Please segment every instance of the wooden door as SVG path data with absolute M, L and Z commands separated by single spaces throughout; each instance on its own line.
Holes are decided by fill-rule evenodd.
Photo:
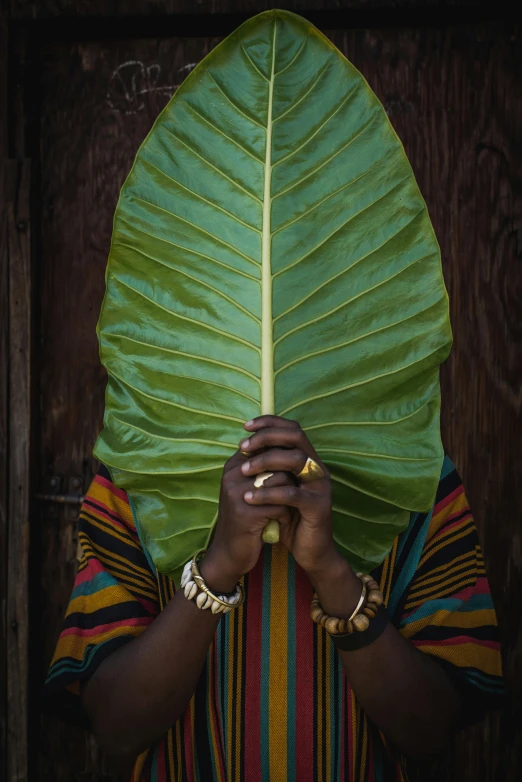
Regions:
M 217 43 L 216 39 L 196 39 L 143 40 L 50 45 L 44 49 L 42 65 L 42 113 L 41 124 L 42 202 L 41 425 L 40 465 L 46 491 L 54 488 L 68 493 L 87 488 L 95 467 L 91 452 L 103 418 L 105 375 L 99 361 L 95 328 L 104 290 L 104 276 L 111 235 L 113 214 L 120 189 L 139 145 L 158 114 L 190 69 Z M 42 542 L 41 603 L 42 673 L 52 653 L 76 569 L 78 506 L 70 505 L 61 510 L 53 503 L 44 503 L 41 528 Z M 41 734 L 41 779 L 112 779 L 91 738 L 44 716 Z
M 485 546 L 492 587 L 503 625 L 508 669 L 514 671 L 519 619 L 515 609 L 520 593 L 520 551 L 509 543 L 519 533 L 520 503 L 515 463 L 518 457 L 520 429 L 520 359 L 515 340 L 521 336 L 513 302 L 520 282 L 520 193 L 522 118 L 522 88 L 515 75 L 520 64 L 520 30 L 485 25 L 434 29 L 337 30 L 325 32 L 363 73 L 383 102 L 412 163 L 441 244 L 445 276 L 450 295 L 455 347 L 442 372 L 444 443 L 464 478 Z M 217 43 L 218 38 L 139 38 L 139 25 L 133 28 L 133 36 L 51 43 L 42 37 L 37 82 L 31 87 L 38 98 L 40 240 L 37 247 L 37 357 L 40 380 L 38 446 L 38 491 L 77 494 L 86 488 L 95 468 L 91 450 L 102 422 L 105 377 L 99 363 L 95 327 L 104 289 L 104 273 L 118 191 L 154 118 L 192 67 Z M 31 593 L 37 619 L 38 677 L 43 677 L 57 637 L 76 569 L 78 506 L 41 502 L 31 530 L 39 551 L 38 585 Z M 117 780 L 119 776 L 85 733 L 45 716 L 31 735 L 38 738 L 38 780 Z M 498 717 L 460 737 L 452 760 L 459 782 L 515 778 L 518 735 L 512 720 L 507 719 L 500 739 Z M 432 778 L 453 778 L 448 770 Z

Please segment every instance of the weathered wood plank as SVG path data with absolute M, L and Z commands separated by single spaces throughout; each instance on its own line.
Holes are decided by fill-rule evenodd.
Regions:
M 153 4 L 144 0 L 128 0 L 124 4 L 114 0 L 92 0 L 40 0 L 36 2 L 29 0 L 11 0 L 10 6 L 12 18 L 42 18 L 66 16 L 92 16 L 121 17 L 152 16 L 180 14 L 191 14 L 200 15 L 212 13 L 256 13 L 274 6 L 267 0 L 199 0 L 195 3 L 188 0 L 158 0 Z M 284 0 L 280 6 L 290 10 L 301 9 L 334 9 L 340 6 L 333 0 Z M 345 3 L 345 7 L 359 7 L 364 4 L 364 0 L 350 0 Z M 410 3 L 416 0 L 402 0 Z
M 95 329 L 105 285 L 104 276 L 114 211 L 120 188 L 138 148 L 153 120 L 190 69 L 219 41 L 215 39 L 128 41 L 47 46 L 44 52 L 42 74 L 42 186 L 40 197 L 42 211 L 41 310 L 41 379 L 40 470 L 42 476 L 79 476 L 86 486 L 95 466 L 91 451 L 102 421 L 106 378 L 99 361 Z M 67 509 L 54 510 L 50 504 L 41 508 L 41 550 L 47 553 L 41 564 L 42 609 L 40 630 L 42 642 L 42 676 L 54 649 L 76 569 L 76 523 Z M 112 780 L 109 762 L 84 733 L 46 715 L 41 721 L 40 782 L 58 779 Z
M 55 19 L 65 23 L 74 19 L 102 17 L 109 19 L 138 18 L 144 19 L 158 17 L 168 24 L 176 16 L 175 23 L 183 22 L 182 17 L 193 17 L 196 25 L 197 19 L 210 15 L 235 15 L 236 19 L 231 22 L 231 30 L 246 17 L 274 7 L 274 3 L 264 0 L 174 0 L 156 0 L 153 4 L 147 0 L 126 0 L 125 4 L 118 0 L 26 0 L 10 0 L 11 16 L 16 19 L 31 20 Z M 308 16 L 316 24 L 324 26 L 333 24 L 337 26 L 336 20 L 344 19 L 343 25 L 350 25 L 349 15 L 353 13 L 358 25 L 366 17 L 365 25 L 374 23 L 372 18 L 377 10 L 386 24 L 393 24 L 395 16 L 402 13 L 401 23 L 412 24 L 405 14 L 414 13 L 414 24 L 439 24 L 441 12 L 447 20 L 467 22 L 472 14 L 474 21 L 499 18 L 503 11 L 510 12 L 510 3 L 506 0 L 499 0 L 494 5 L 483 0 L 281 0 L 275 6 Z
M 8 458 L 7 411 L 9 371 L 8 358 L 8 261 L 6 229 L 7 223 L 4 203 L 0 202 L 0 778 L 5 779 L 6 739 L 6 705 L 7 701 L 6 678 L 6 653 L 7 631 L 6 627 L 7 553 L 8 484 L 7 465 Z M 0 192 L 4 192 L 4 178 L 0 173 Z M 0 161 L 0 168 L 4 167 L 4 161 Z
M 32 317 L 31 306 L 32 292 L 30 237 L 31 230 L 29 214 L 31 170 L 30 161 L 10 162 L 8 170 L 8 187 L 9 201 L 7 215 L 9 266 L 9 361 L 10 365 L 9 386 L 9 494 L 7 600 L 7 703 L 8 711 L 7 734 L 7 782 L 25 782 L 28 778 L 28 693 L 29 673 L 28 650 L 29 628 L 29 551 L 31 400 L 31 339 Z
M 7 150 L 7 112 L 3 110 L 0 114 L 0 779 L 6 779 L 6 721 L 7 717 L 6 646 L 7 553 L 8 481 L 7 467 L 8 461 L 8 428 L 7 424 L 9 365 L 8 332 L 8 257 L 7 234 L 6 172 Z M 8 34 L 5 11 L 0 11 L 0 106 L 7 106 L 7 68 Z
M 464 479 L 482 539 L 504 639 L 508 703 L 502 734 L 497 716 L 459 736 L 453 757 L 421 771 L 420 781 L 490 782 L 521 777 L 522 736 L 518 714 L 522 700 L 522 641 L 519 617 L 522 564 L 521 528 L 522 502 L 517 474 L 521 433 L 521 335 L 517 301 L 521 288 L 522 105 L 520 28 L 469 25 L 465 27 L 433 30 L 403 29 L 337 31 L 330 36 L 363 73 L 383 102 L 404 145 L 426 199 L 441 246 L 456 344 L 442 371 L 443 441 Z M 95 325 L 104 287 L 103 278 L 118 190 L 151 123 L 183 76 L 219 41 L 215 38 L 167 39 L 48 44 L 42 62 L 42 310 L 39 328 L 42 341 L 41 474 L 77 475 L 88 480 L 92 446 L 102 418 L 104 379 L 98 360 Z M 60 511 L 55 518 L 45 508 L 41 527 L 43 612 L 41 620 L 42 674 L 52 652 L 75 571 L 75 524 Z M 60 779 L 114 780 L 91 741 L 70 727 L 46 718 L 42 726 L 40 772 L 42 782 Z
M 509 28 L 473 26 L 443 30 L 352 31 L 332 36 L 354 63 L 360 68 L 383 102 L 402 141 L 426 199 L 442 251 L 443 268 L 450 299 L 455 348 L 441 372 L 443 442 L 463 478 L 484 547 L 491 587 L 498 611 L 504 650 L 507 702 L 502 731 L 498 715 L 491 715 L 484 723 L 458 736 L 450 776 L 444 777 L 431 766 L 420 776 L 422 782 L 444 778 L 465 782 L 520 778 L 522 770 L 522 737 L 520 715 L 522 696 L 522 634 L 518 617 L 522 585 L 522 496 L 520 490 L 519 445 L 522 439 L 522 358 L 520 326 L 522 193 L 522 61 L 520 25 Z

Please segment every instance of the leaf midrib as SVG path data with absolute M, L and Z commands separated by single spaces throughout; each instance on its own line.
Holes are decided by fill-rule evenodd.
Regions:
M 273 114 L 273 92 L 275 77 L 275 61 L 277 24 L 274 19 L 271 73 L 268 83 L 268 100 L 263 203 L 262 240 L 262 276 L 261 280 L 262 310 L 261 371 L 261 415 L 274 414 L 275 410 L 274 389 L 274 354 L 273 331 L 272 295 L 271 230 L 271 193 L 272 167 L 271 163 Z

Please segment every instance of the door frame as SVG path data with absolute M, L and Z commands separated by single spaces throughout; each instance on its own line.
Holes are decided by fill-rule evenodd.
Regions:
M 30 617 L 37 608 L 38 554 L 36 540 L 31 540 L 31 519 L 36 519 L 35 496 L 39 488 L 38 461 L 39 387 L 34 326 L 38 321 L 39 301 L 39 129 L 40 108 L 35 90 L 40 41 L 53 37 L 67 41 L 114 37 L 150 37 L 226 35 L 252 14 L 229 12 L 234 3 L 223 0 L 213 3 L 217 13 L 209 13 L 205 3 L 198 14 L 189 0 L 178 0 L 177 6 L 189 9 L 192 13 L 168 14 L 168 1 L 161 15 L 152 16 L 145 0 L 133 2 L 133 17 L 117 3 L 103 21 L 103 31 L 100 36 L 99 2 L 69 18 L 60 14 L 60 3 L 31 3 L 13 0 L 0 8 L 0 602 L 0 777 L 8 782 L 24 782 L 37 778 L 35 753 L 31 751 L 38 728 L 38 689 L 35 642 L 39 639 Z M 319 0 L 301 13 L 324 29 L 373 28 L 379 18 L 379 26 L 432 27 L 509 19 L 512 13 L 507 3 L 465 3 L 449 6 L 442 0 L 426 5 L 426 0 L 406 0 L 398 6 L 393 0 L 381 0 L 381 9 L 365 7 L 363 0 L 353 0 L 337 10 L 319 10 L 331 3 Z M 279 6 L 299 8 L 299 3 L 281 2 Z M 250 5 L 264 9 L 265 3 L 252 1 Z M 136 6 L 141 7 L 141 15 L 136 15 Z

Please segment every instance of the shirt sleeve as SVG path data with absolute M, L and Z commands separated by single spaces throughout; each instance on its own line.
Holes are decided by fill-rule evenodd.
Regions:
M 446 457 L 445 466 L 428 526 L 423 547 L 414 576 L 402 600 L 400 630 L 419 650 L 436 658 L 445 669 L 461 694 L 463 703 L 463 724 L 468 724 L 481 717 L 488 708 L 498 706 L 502 690 L 502 671 L 497 622 L 476 527 L 461 479 L 451 461 Z
M 101 466 L 85 497 L 79 516 L 79 544 L 81 548 L 81 559 L 61 631 L 43 690 L 43 707 L 45 711 L 57 713 L 87 728 L 88 721 L 80 702 L 80 684 L 91 677 L 102 661 L 119 647 L 141 634 L 159 613 L 159 599 L 157 581 L 139 539 L 126 493 L 115 487 L 106 468 Z

